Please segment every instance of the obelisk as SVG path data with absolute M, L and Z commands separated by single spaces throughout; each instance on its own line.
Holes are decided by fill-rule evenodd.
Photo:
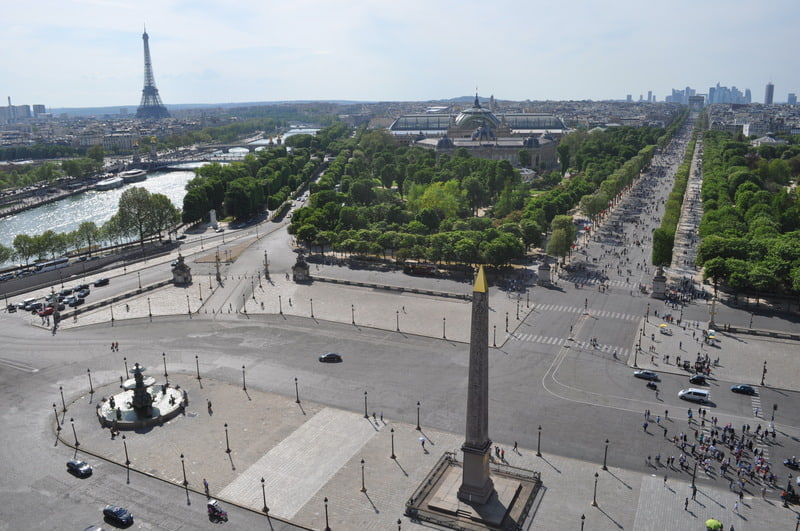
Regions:
M 489 462 L 492 443 L 488 435 L 488 334 L 489 330 L 488 315 L 488 285 L 482 265 L 477 275 L 473 291 L 469 362 L 466 428 L 466 438 L 462 447 L 463 455 L 463 474 L 462 483 L 458 491 L 458 498 L 463 501 L 475 504 L 485 504 L 494 491 L 494 485 L 490 477 Z

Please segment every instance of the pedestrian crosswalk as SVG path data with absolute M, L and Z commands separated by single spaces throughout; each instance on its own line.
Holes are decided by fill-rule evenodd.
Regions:
M 620 358 L 627 357 L 630 353 L 629 349 L 613 345 L 603 345 L 599 344 L 593 345 L 588 341 L 577 341 L 562 337 L 545 336 L 533 334 L 522 333 L 513 335 L 514 338 L 521 341 L 561 346 L 569 344 L 572 348 L 613 354 L 615 353 Z
M 551 304 L 537 304 L 532 307 L 534 312 L 554 312 L 577 313 L 585 313 L 586 310 L 582 307 Z M 594 317 L 615 319 L 631 321 L 635 321 L 640 320 L 641 316 L 629 314 L 621 312 L 616 312 L 605 310 L 593 310 L 592 308 L 588 308 L 588 313 Z
M 613 280 L 609 279 L 602 281 L 600 279 L 584 274 L 578 273 L 574 273 L 566 276 L 560 276 L 559 280 L 574 284 L 576 283 L 591 286 L 602 284 L 609 286 L 625 288 L 630 288 L 634 285 L 623 280 Z

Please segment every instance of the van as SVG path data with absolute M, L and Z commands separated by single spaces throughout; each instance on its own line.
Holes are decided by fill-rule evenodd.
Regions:
M 678 394 L 679 399 L 701 403 L 707 403 L 710 399 L 710 395 L 709 391 L 702 389 L 691 388 L 682 390 Z
M 29 298 L 22 301 L 17 304 L 17 308 L 22 309 L 26 309 L 31 305 L 36 302 L 37 298 Z

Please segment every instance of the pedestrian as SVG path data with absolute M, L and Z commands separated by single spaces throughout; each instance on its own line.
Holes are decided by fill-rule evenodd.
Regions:
M 203 483 L 205 495 L 208 497 L 206 498 L 210 498 L 209 484 L 205 478 L 203 478 Z
M 734 504 L 733 509 L 734 512 L 738 514 L 739 504 L 739 503 L 737 500 Z
M 380 415 L 380 419 L 381 423 L 385 423 L 384 422 L 383 412 L 381 411 Z
M 665 420 L 668 420 L 668 410 L 665 410 L 665 412 L 664 416 Z
M 501 460 L 504 461 L 505 461 L 505 450 L 503 449 L 501 449 Z
M 514 441 L 513 450 L 516 452 L 518 452 L 518 445 L 517 441 Z
M 696 495 L 697 489 L 695 485 L 692 485 L 692 500 L 694 500 L 696 499 Z
M 663 483 L 665 488 L 666 488 L 667 484 L 667 474 L 664 475 Z
M 687 497 L 685 497 L 684 506 L 684 510 L 687 511 L 688 509 L 689 498 Z
M 643 424 L 643 431 L 647 432 L 648 422 L 645 421 Z
M 425 440 L 424 438 L 420 438 L 421 445 L 423 450 L 425 450 Z

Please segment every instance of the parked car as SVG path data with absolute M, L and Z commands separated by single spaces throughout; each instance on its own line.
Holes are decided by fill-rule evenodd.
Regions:
M 103 510 L 104 517 L 120 525 L 125 526 L 129 525 L 133 523 L 133 515 L 126 509 L 119 506 L 107 505 Z
M 68 306 L 72 307 L 76 307 L 84 303 L 86 299 L 79 297 L 74 297 L 74 296 L 67 299 L 71 299 L 68 303 L 67 301 Z
M 70 459 L 66 464 L 67 470 L 71 473 L 79 477 L 89 477 L 92 473 L 92 468 L 89 464 L 84 461 L 79 460 L 75 459 Z
M 638 370 L 633 373 L 635 377 L 652 381 L 659 381 L 659 375 L 653 371 L 647 370 Z
M 182 234 L 176 237 L 177 240 L 183 240 L 187 238 L 186 234 Z
M 79 285 L 74 288 L 74 291 L 87 290 L 90 288 L 89 284 L 85 283 Z
M 101 278 L 94 281 L 94 287 L 98 287 L 108 285 L 109 283 L 109 279 L 107 278 Z
M 55 310 L 52 306 L 47 306 L 37 312 L 40 317 L 48 316 L 53 314 Z
M 59 291 L 59 296 L 64 297 L 71 295 L 73 293 L 73 289 L 71 288 L 66 288 Z
M 329 352 L 320 356 L 319 359 L 320 362 L 324 362 L 333 363 L 342 362 L 343 360 L 342 356 L 337 353 Z
M 43 309 L 45 306 L 43 302 L 35 302 L 26 307 L 26 311 L 30 311 L 31 313 L 35 313 Z
M 755 395 L 756 391 L 754 387 L 744 384 L 738 384 L 731 387 L 731 391 L 735 393 L 745 394 L 750 395 Z
M 89 296 L 90 292 L 91 291 L 87 288 L 83 289 L 82 289 L 77 292 L 77 296 L 80 298 L 85 298 Z

